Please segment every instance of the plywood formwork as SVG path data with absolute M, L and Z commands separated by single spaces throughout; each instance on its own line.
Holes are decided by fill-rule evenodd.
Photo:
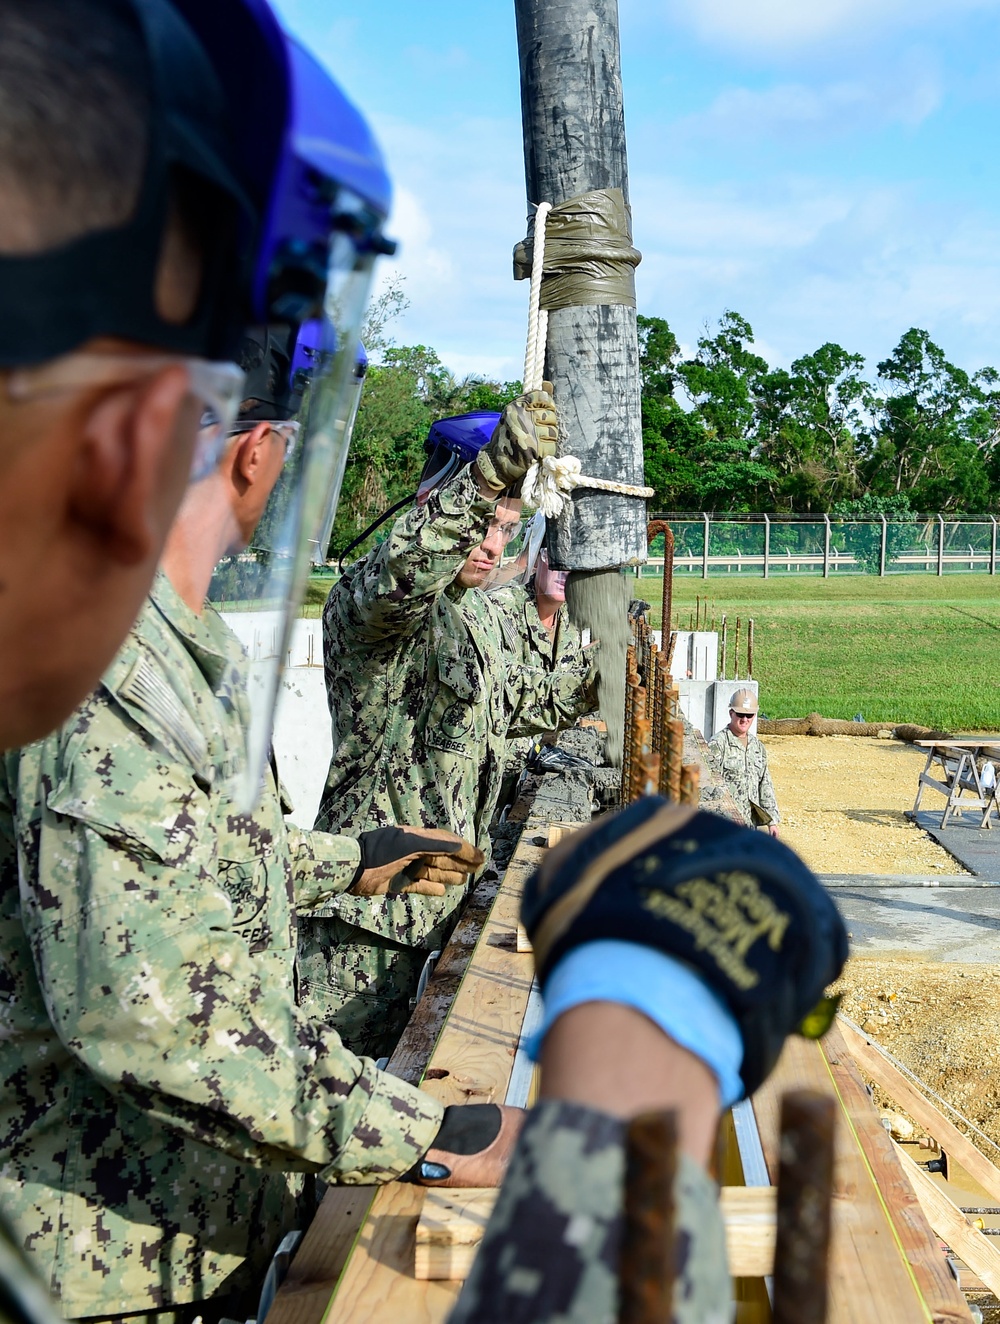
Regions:
M 429 1025 L 411 1026 L 389 1064 L 389 1069 L 415 1082 L 446 1104 L 505 1101 L 533 981 L 532 956 L 517 950 L 517 922 L 523 885 L 543 854 L 550 824 L 530 818 L 500 885 L 487 903 L 479 897 L 478 914 L 467 913 L 446 951 L 432 985 L 444 986 L 445 1011 L 433 999 Z M 445 1319 L 461 1282 L 418 1282 L 414 1275 L 415 1233 L 426 1190 L 399 1182 L 377 1188 L 330 1188 L 268 1316 L 268 1324 L 319 1324 L 331 1308 L 333 1317 L 357 1324 L 422 1324 Z M 467 948 L 474 929 L 478 929 L 471 962 Z
M 876 1318 L 883 1324 L 968 1324 L 971 1318 L 890 1136 L 883 1128 L 841 1034 L 836 1029 L 820 1044 L 791 1039 L 775 1072 L 752 1102 L 770 1180 L 777 1176 L 779 1099 L 787 1089 L 815 1089 L 835 1097 L 838 1113 L 829 1324 Z M 523 884 L 559 831 L 540 818 L 530 818 L 505 876 L 496 890 L 477 897 L 441 961 L 439 992 L 422 1007 L 390 1066 L 446 1103 L 505 1101 L 532 988 L 532 956 L 517 949 L 517 918 Z M 333 1188 L 327 1194 L 269 1317 L 269 1324 L 321 1324 L 325 1318 L 357 1324 L 442 1324 L 457 1297 L 462 1280 L 416 1277 L 417 1229 L 429 1192 L 402 1182 L 379 1188 Z M 724 1197 L 753 1204 L 756 1243 L 739 1262 L 744 1271 L 761 1265 L 763 1225 L 771 1194 Z M 466 1247 L 455 1263 L 465 1273 L 475 1250 L 465 1230 Z M 766 1297 L 758 1291 L 752 1319 L 767 1320 Z M 477 1215 L 484 1222 L 490 1196 L 483 1196 Z M 742 1214 L 731 1209 L 729 1223 L 735 1228 Z M 431 1198 L 440 1209 L 440 1193 Z

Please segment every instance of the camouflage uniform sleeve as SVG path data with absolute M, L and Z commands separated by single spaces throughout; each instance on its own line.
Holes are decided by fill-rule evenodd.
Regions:
M 537 1104 L 526 1121 L 476 1259 L 448 1324 L 603 1324 L 618 1317 L 618 1267 L 622 1231 L 624 1132 L 622 1121 L 575 1104 L 550 1099 Z M 726 1258 L 724 1229 L 714 1184 L 688 1155 L 681 1153 L 674 1194 L 679 1246 L 673 1317 L 674 1324 L 725 1324 L 732 1319 L 731 1285 Z
M 771 815 L 773 823 L 777 825 L 781 821 L 776 799 L 776 796 L 768 765 L 766 751 L 762 743 L 757 739 L 757 748 L 761 772 L 757 804 Z
M 522 613 L 509 613 L 517 627 L 521 638 L 522 663 L 512 670 L 510 681 L 513 703 L 513 713 L 508 735 L 514 737 L 564 729 L 597 706 L 597 644 L 584 651 L 580 631 L 563 629 L 559 649 L 551 663 L 538 652 Z M 504 606 L 498 602 L 496 610 L 505 611 Z
M 332 591 L 324 610 L 324 634 L 348 640 L 352 654 L 365 645 L 398 644 L 400 638 L 417 631 L 441 594 L 454 582 L 470 550 L 482 541 L 495 510 L 496 500 L 483 498 L 468 468 L 447 486 L 433 492 L 424 506 L 413 508 L 395 521 L 388 539 L 349 569 Z
M 708 744 L 706 756 L 706 760 L 710 768 L 721 778 L 724 774 L 724 752 L 721 736 L 717 733 Z
M 321 1172 L 326 1180 L 358 1185 L 389 1180 L 406 1172 L 432 1144 L 444 1111 L 435 1100 L 346 1051 L 334 1029 L 312 1021 L 295 1006 L 290 987 L 250 954 L 246 943 L 233 929 L 233 903 L 216 878 L 216 834 L 210 797 L 149 749 L 124 739 L 119 724 L 101 724 L 98 712 L 95 729 L 76 733 L 83 746 L 67 764 L 42 766 L 42 781 L 53 785 L 37 828 L 38 870 L 22 882 L 22 916 L 51 1021 L 61 1041 L 102 1085 L 164 1124 L 246 1162 Z
M 321 904 L 337 894 L 347 891 L 352 885 L 361 861 L 361 853 L 358 841 L 348 836 L 301 829 L 286 823 L 288 849 L 291 862 L 296 909 L 302 911 Z

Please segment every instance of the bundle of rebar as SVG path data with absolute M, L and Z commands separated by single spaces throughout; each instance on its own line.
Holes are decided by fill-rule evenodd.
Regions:
M 662 652 L 643 613 L 634 617 L 632 641 L 627 650 L 624 725 L 625 732 L 620 802 L 626 804 L 646 794 L 658 793 L 675 803 L 698 803 L 700 771 L 698 764 L 683 764 L 684 724 L 680 716 L 679 693 L 669 669 L 676 635 L 672 634 L 666 652 Z

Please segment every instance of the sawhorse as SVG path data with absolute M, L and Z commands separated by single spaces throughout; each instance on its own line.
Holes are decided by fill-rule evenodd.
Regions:
M 947 800 L 940 826 L 945 829 L 951 816 L 967 808 L 983 811 L 979 828 L 993 828 L 990 819 L 991 812 L 995 807 L 1000 817 L 1000 802 L 997 798 L 998 786 L 995 777 L 991 785 L 983 785 L 983 769 L 980 764 L 983 751 L 987 749 L 996 757 L 1000 757 L 1000 750 L 988 741 L 919 741 L 915 743 L 928 749 L 927 762 L 918 779 L 918 789 L 913 811 L 916 816 L 925 786 L 930 786 L 946 796 Z M 931 775 L 930 770 L 935 762 L 940 765 L 943 781 Z

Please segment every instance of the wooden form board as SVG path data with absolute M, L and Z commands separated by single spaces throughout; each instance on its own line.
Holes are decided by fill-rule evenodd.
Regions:
M 445 1319 L 460 1289 L 460 1282 L 418 1282 L 414 1275 L 415 1233 L 427 1191 L 401 1182 L 362 1192 L 332 1187 L 293 1265 L 300 1279 L 285 1284 L 268 1318 L 268 1324 L 320 1324 L 328 1311 L 331 1320 L 349 1320 L 353 1324 L 430 1324 Z M 445 1104 L 504 1101 L 533 977 L 532 957 L 516 950 L 516 927 L 522 887 L 542 856 L 549 825 L 529 820 L 502 882 L 423 1074 L 422 1086 Z M 348 1254 L 324 1253 L 319 1240 L 347 1249 Z M 300 1265 L 304 1250 L 313 1252 L 304 1269 Z M 318 1278 L 325 1269 L 332 1276 Z
M 777 1181 L 780 1098 L 787 1090 L 807 1088 L 834 1096 L 838 1111 L 835 1157 L 828 1324 L 851 1324 L 860 1319 L 878 1320 L 880 1324 L 969 1324 L 971 1316 L 905 1173 L 888 1132 L 883 1127 L 836 1025 L 820 1044 L 791 1037 L 774 1072 L 752 1101 L 771 1182 Z
M 898 1068 L 885 1058 L 871 1039 L 854 1026 L 841 1020 L 838 1024 L 849 1050 L 859 1067 L 877 1084 L 951 1156 L 955 1158 L 995 1201 L 1000 1205 L 1000 1172 L 956 1126 L 944 1116 Z
M 429 1190 L 416 1230 L 414 1266 L 416 1277 L 423 1280 L 463 1280 L 468 1276 L 498 1194 L 496 1189 Z M 776 1224 L 776 1190 L 772 1187 L 723 1187 L 720 1193 L 720 1203 L 725 1222 L 729 1269 L 732 1276 L 763 1277 L 772 1273 Z
M 980 1278 L 989 1291 L 1000 1297 L 1000 1253 L 982 1233 L 972 1225 L 967 1217 L 942 1188 L 905 1152 L 898 1149 L 899 1156 L 919 1202 L 931 1226 Z

